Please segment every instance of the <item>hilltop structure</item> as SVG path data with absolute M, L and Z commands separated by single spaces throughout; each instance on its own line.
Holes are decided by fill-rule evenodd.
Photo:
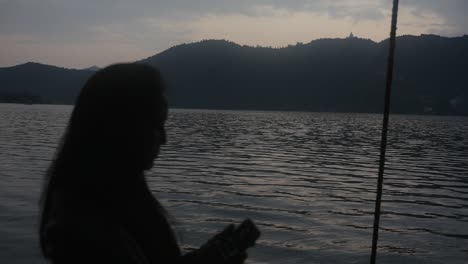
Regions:
M 351 32 L 349 36 L 348 35 L 347 39 L 355 39 L 359 37 L 357 37 Z

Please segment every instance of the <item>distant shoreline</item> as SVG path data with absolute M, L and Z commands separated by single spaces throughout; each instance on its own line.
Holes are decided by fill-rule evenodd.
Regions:
M 205 108 L 198 108 L 176 107 L 172 107 L 169 109 L 178 111 L 182 110 L 193 111 L 217 111 L 240 112 L 274 112 L 289 113 L 287 112 L 296 113 L 309 113 L 332 114 L 366 114 L 381 115 L 381 112 L 350 112 L 328 111 L 316 111 L 298 110 L 276 109 L 237 109 L 227 108 L 223 109 Z M 459 115 L 448 114 L 426 113 L 428 114 L 420 113 L 405 113 L 391 112 L 391 115 L 419 116 L 423 116 L 452 117 L 468 117 L 468 115 L 459 114 Z M 0 102 L 0 105 L 21 105 L 28 106 L 32 105 L 51 106 L 68 106 L 72 107 L 75 104 L 65 104 L 59 103 L 55 104 L 51 103 L 29 103 L 7 102 Z

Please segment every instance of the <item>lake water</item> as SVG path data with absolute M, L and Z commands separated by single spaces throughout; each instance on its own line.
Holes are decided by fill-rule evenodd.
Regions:
M 249 251 L 249 263 L 368 263 L 370 251 L 381 123 L 381 115 L 358 114 L 228 111 L 189 110 L 172 110 L 167 126 L 168 144 L 162 148 L 161 158 L 147 175 L 151 188 L 177 221 L 176 229 L 183 248 L 190 249 L 198 246 L 228 223 L 238 223 L 245 217 L 253 218 L 263 233 L 257 245 Z M 378 258 L 378 263 L 468 263 L 468 117 L 406 116 L 391 116 L 391 125 L 384 188 Z M 49 164 L 72 108 L 67 106 L 0 104 L 0 263 L 44 263 L 40 256 L 37 242 L 38 202 L 44 172 Z

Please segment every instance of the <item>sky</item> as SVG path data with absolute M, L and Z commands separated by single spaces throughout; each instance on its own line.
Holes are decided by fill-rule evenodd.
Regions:
M 102 67 L 113 63 L 133 61 L 149 57 L 178 44 L 194 42 L 206 39 L 226 39 L 242 45 L 281 47 L 301 42 L 306 43 L 319 38 L 343 38 L 352 33 L 358 37 L 371 39 L 378 42 L 389 37 L 392 0 L 175 0 L 0 0 L 0 67 L 7 67 L 31 61 L 69 68 L 85 68 L 95 65 Z M 468 9 L 468 0 L 400 0 L 398 35 L 407 35 L 434 34 L 451 37 L 468 34 L 468 20 L 464 14 Z

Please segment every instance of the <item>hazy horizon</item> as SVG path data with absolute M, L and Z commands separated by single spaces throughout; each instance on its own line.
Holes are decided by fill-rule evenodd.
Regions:
M 344 38 L 352 32 L 357 36 L 378 42 L 388 37 L 392 0 L 341 0 L 337 1 L 325 0 L 297 0 L 287 1 L 265 0 L 241 1 L 216 0 L 188 1 L 148 1 L 142 0 L 131 3 L 119 0 L 94 2 L 89 0 L 76 1 L 68 0 L 59 1 L 45 0 L 39 3 L 23 0 L 0 0 L 0 68 L 32 61 L 69 68 L 85 68 L 95 65 L 100 67 L 117 62 L 141 59 L 154 55 L 178 44 L 194 42 L 206 39 L 225 39 L 242 45 L 282 47 L 300 42 L 306 43 L 319 38 Z M 468 22 L 464 14 L 468 7 L 468 0 L 408 0 L 400 2 L 398 35 L 408 35 L 433 34 L 450 37 L 468 34 Z
M 89 65 L 82 67 L 69 67 L 62 65 L 57 65 L 45 63 L 41 61 L 26 60 L 22 62 L 16 64 L 10 65 L 1 65 L 0 63 L 0 68 L 11 67 L 28 63 L 35 63 L 47 65 L 60 67 L 68 69 L 85 69 L 89 68 L 96 67 L 102 68 L 115 63 L 126 62 L 130 62 L 142 60 L 153 56 L 163 52 L 173 47 L 185 44 L 192 44 L 200 42 L 213 40 L 216 41 L 224 41 L 234 43 L 243 46 L 243 45 L 251 47 L 255 47 L 272 48 L 277 49 L 284 48 L 290 45 L 294 46 L 300 43 L 306 44 L 317 40 L 324 39 L 345 39 L 350 37 L 350 34 L 353 34 L 354 37 L 361 39 L 368 39 L 377 43 L 389 38 L 386 38 L 378 41 L 372 40 L 372 39 L 357 35 L 352 32 L 346 36 L 333 38 L 334 37 L 326 38 L 319 38 L 315 39 L 305 42 L 299 42 L 288 44 L 284 46 L 279 46 L 275 47 L 269 46 L 255 45 L 243 44 L 235 42 L 231 40 L 225 39 L 207 39 L 195 40 L 191 42 L 185 42 L 176 44 L 166 49 L 159 52 L 152 54 L 148 54 L 146 57 L 130 59 L 126 61 L 114 61 L 107 64 L 101 65 Z M 458 36 L 440 36 L 443 37 L 462 37 L 466 35 L 465 34 Z M 415 35 L 407 34 L 413 36 L 420 36 L 425 34 Z M 406 35 L 398 35 L 398 37 L 404 36 Z

